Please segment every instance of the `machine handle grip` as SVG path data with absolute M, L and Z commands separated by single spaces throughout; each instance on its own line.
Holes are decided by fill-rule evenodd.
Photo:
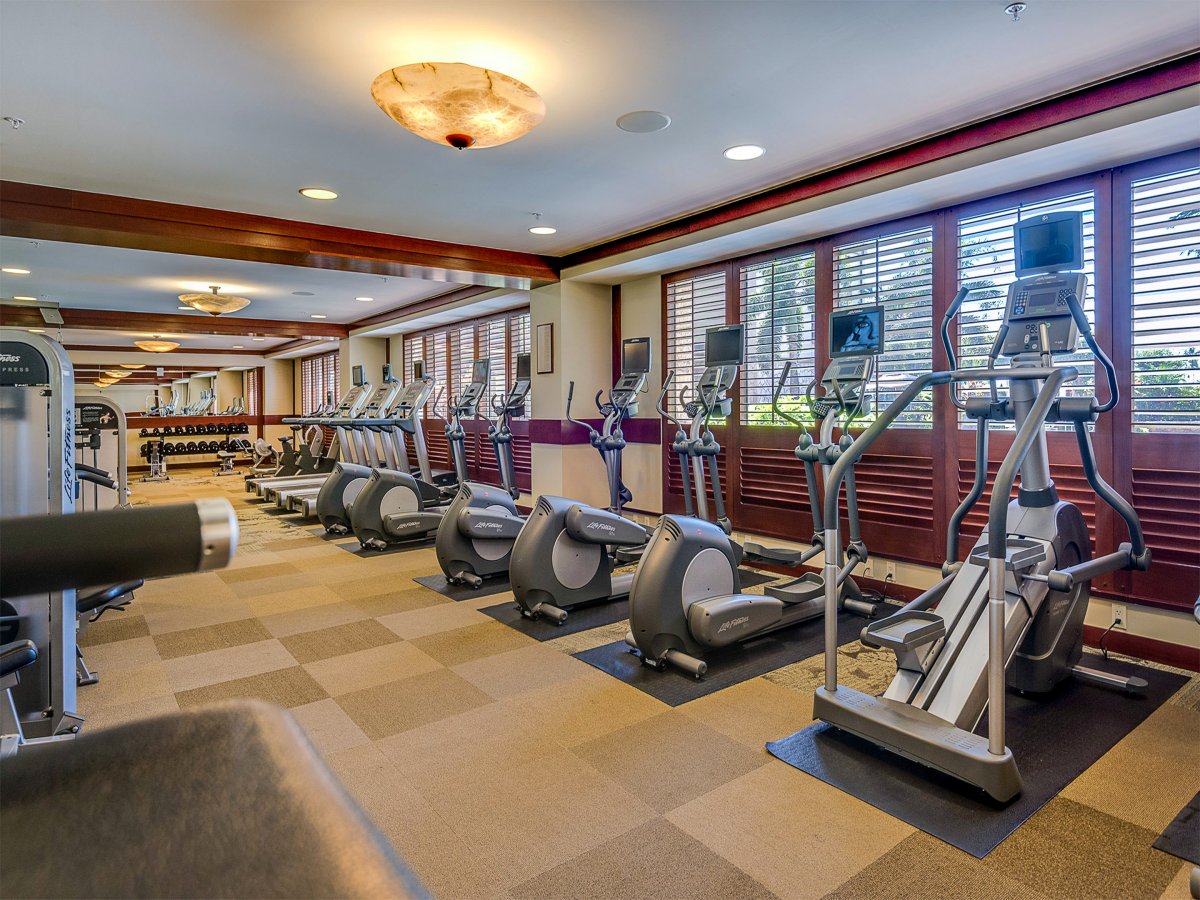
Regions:
M 942 321 L 940 331 L 943 345 L 947 354 L 950 371 L 957 370 L 957 360 L 949 334 L 949 324 L 957 314 L 966 297 L 971 293 L 971 289 L 965 286 L 961 286 L 947 309 Z M 959 395 L 957 383 L 952 382 L 950 392 L 952 402 L 958 409 L 965 409 L 965 404 Z
M 789 376 L 792 366 L 792 360 L 785 360 L 784 367 L 773 394 L 771 404 L 773 412 L 781 418 L 791 424 L 802 428 L 802 430 L 806 430 L 800 420 L 792 416 L 781 409 L 779 405 L 779 401 Z
M 77 468 L 77 477 L 79 481 L 84 481 L 104 487 L 111 490 L 118 490 L 118 483 L 106 476 L 87 471 L 79 471 Z
M 3 572 L 0 596 L 8 597 L 221 568 L 228 564 L 236 549 L 239 526 L 231 504 L 225 499 L 202 499 L 194 503 L 49 516 L 30 516 L 0 520 L 0 568 Z

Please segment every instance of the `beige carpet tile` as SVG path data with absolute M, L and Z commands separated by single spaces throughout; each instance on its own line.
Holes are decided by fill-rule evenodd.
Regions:
M 549 646 L 569 655 L 581 652 L 624 639 L 629 630 L 628 620 L 621 621 L 593 629 L 578 632 L 545 642 Z
M 680 712 L 749 747 L 762 748 L 767 741 L 777 740 L 811 724 L 811 697 L 797 693 L 765 678 L 754 678 L 683 705 L 679 708 Z
M 387 573 L 375 573 L 372 567 L 365 563 L 355 570 L 356 577 L 352 580 L 329 583 L 331 589 L 342 599 L 348 601 L 395 594 L 412 590 L 413 585 L 393 577 Z M 362 577 L 363 571 L 370 570 L 374 573 L 369 577 Z M 394 612 L 403 611 L 399 607 Z
M 1157 898 L 1177 874 L 1179 859 L 1152 848 L 1158 834 L 1060 796 L 1051 801 L 1026 822 L 983 861 L 985 865 L 1048 896 L 1059 898 Z
M 173 694 L 161 694 L 127 702 L 104 705 L 95 705 L 89 695 L 93 686 L 80 687 L 78 711 L 86 718 L 82 733 L 89 734 L 102 729 L 126 723 L 135 720 L 176 711 L 180 708 Z
M 454 666 L 454 671 L 497 700 L 578 678 L 593 677 L 594 669 L 587 664 L 538 643 L 476 659 Z
M 1184 706 L 1165 704 L 1122 740 L 1064 790 L 1060 796 L 1090 806 L 1131 823 L 1156 832 L 1161 832 L 1194 795 L 1200 784 L 1200 713 Z M 1193 779 L 1178 778 L 1180 769 L 1193 773 Z M 1132 702 L 1115 693 L 1112 702 Z
M 972 856 L 938 839 L 918 831 L 904 840 L 826 896 L 832 900 L 876 900 L 881 897 L 907 897 L 946 900 L 1048 900 L 1047 896 L 984 865 Z
M 915 832 L 911 826 L 780 762 L 773 760 L 748 774 L 732 780 L 666 815 L 670 821 L 746 872 L 782 898 L 818 898 L 831 891 Z M 687 764 L 687 757 L 677 761 L 681 767 Z
M 299 665 L 250 676 L 223 681 L 188 690 L 176 692 L 176 698 L 182 708 L 235 699 L 257 699 L 288 708 L 298 707 L 324 699 L 327 695 L 321 686 Z
M 639 690 L 595 670 L 597 677 L 582 678 L 571 681 L 567 687 L 556 684 L 519 695 L 512 700 L 523 719 L 535 724 L 539 730 L 564 747 L 572 748 L 663 713 L 669 708 L 662 702 Z
M 1194 867 L 1192 863 L 1188 862 L 1180 865 L 1179 870 L 1160 896 L 1160 900 L 1192 900 L 1193 896 L 1190 889 L 1191 878 Z
M 335 599 L 330 602 L 262 616 L 261 620 L 265 628 L 275 637 L 282 639 L 309 632 L 327 629 L 363 621 L 369 617 L 361 609 Z
M 775 896 L 761 884 L 664 819 L 654 819 L 512 888 L 509 893 L 515 898 L 554 900 L 565 897 L 605 900 L 628 897 L 658 898 L 662 900 L 768 898 Z
M 895 656 L 889 651 L 869 648 L 859 642 L 855 641 L 838 648 L 838 679 L 840 683 L 869 694 L 880 694 L 885 690 L 895 674 Z M 821 653 L 769 673 L 763 677 L 779 685 L 810 695 L 824 682 L 824 655 Z
M 495 621 L 478 612 L 441 596 L 432 591 L 426 591 L 430 596 L 438 598 L 440 602 L 435 605 L 378 617 L 380 622 L 403 638 L 410 640 L 425 636 L 478 624 Z
M 221 623 L 199 628 L 187 629 L 154 635 L 154 642 L 161 656 L 165 660 L 272 639 L 272 635 L 256 617 L 231 622 Z
M 370 743 L 370 739 L 363 733 L 332 698 L 325 698 L 294 707 L 291 711 L 317 749 L 325 755 Z
M 239 597 L 245 600 L 250 600 L 263 594 L 296 591 L 310 587 L 313 581 L 310 575 L 306 573 L 296 571 L 291 574 L 285 574 L 237 582 L 230 584 L 230 589 Z
M 173 689 L 165 664 L 161 662 L 150 662 L 113 673 L 106 678 L 102 670 L 99 683 L 93 685 L 80 687 L 77 693 L 77 709 L 86 715 L 89 710 L 147 702 L 155 698 L 173 695 Z
M 278 640 L 272 639 L 245 645 L 214 650 L 168 660 L 163 663 L 170 677 L 173 689 L 176 693 L 228 680 L 261 674 L 268 671 L 296 666 L 296 660 Z
M 430 672 L 356 691 L 337 697 L 337 702 L 373 741 L 492 702 L 491 698 L 450 670 L 440 669 Z
M 156 634 L 208 626 L 250 618 L 254 615 L 246 601 L 231 595 L 216 597 L 205 592 L 189 591 L 169 600 L 149 601 L 139 607 L 140 612 L 145 616 L 150 632 Z
M 323 585 L 310 584 L 301 588 L 268 593 L 257 594 L 244 601 L 254 616 L 266 619 L 276 615 L 343 602 L 336 594 Z
M 671 810 L 727 782 L 766 764 L 770 758 L 764 750 L 753 750 L 672 709 L 574 748 L 574 752 L 660 812 Z
M 121 642 L 147 636 L 151 633 L 145 616 L 137 613 L 132 606 L 124 612 L 118 611 L 109 612 L 96 622 L 89 623 L 87 631 L 80 641 L 80 645 L 85 648 L 116 642 Z
M 105 643 L 93 646 L 81 645 L 85 661 L 94 673 L 109 674 L 117 678 L 122 671 L 162 661 L 153 638 L 149 635 L 125 640 Z
M 334 697 L 442 669 L 442 665 L 408 642 L 398 641 L 305 664 L 305 669 Z
M 398 590 L 394 592 L 356 598 L 347 598 L 346 603 L 363 611 L 366 615 L 379 618 L 398 613 L 427 608 L 453 602 L 423 587 L 409 590 Z
M 300 664 L 312 662 L 401 641 L 397 635 L 373 619 L 364 619 L 334 626 L 295 634 L 281 638 L 281 642 Z
M 470 661 L 530 646 L 532 640 L 507 626 L 489 619 L 478 624 L 411 639 L 413 644 L 446 666 L 454 666 Z

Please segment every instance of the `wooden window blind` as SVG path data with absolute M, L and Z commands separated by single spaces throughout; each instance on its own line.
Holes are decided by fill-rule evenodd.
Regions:
M 835 308 L 878 304 L 884 307 L 884 351 L 877 361 L 874 378 L 876 399 L 875 412 L 886 407 L 916 376 L 932 371 L 933 326 L 932 319 L 933 285 L 933 229 L 929 226 L 833 247 L 833 299 Z M 931 391 L 924 391 L 897 420 L 895 427 L 929 429 L 933 423 L 933 399 Z
M 708 328 L 726 324 L 726 272 L 720 271 L 669 282 L 666 287 L 666 355 L 667 369 L 675 372 L 675 381 L 667 399 L 668 409 L 677 416 L 682 415 L 678 397 L 679 387 L 696 385 L 704 370 L 705 350 L 705 333 Z
M 449 334 L 451 353 L 450 380 L 439 384 L 435 390 L 435 395 L 441 390 L 441 401 L 438 405 L 441 411 L 445 412 L 450 398 L 460 392 L 470 379 L 471 369 L 475 356 L 475 326 L 471 322 L 454 328 Z
M 1083 307 L 1090 323 L 1095 327 L 1095 232 L 1094 195 L 1091 191 L 992 211 L 958 220 L 958 284 L 975 289 L 962 306 L 958 320 L 957 350 L 959 367 L 986 366 L 987 354 L 1003 317 L 1008 287 L 1015 278 L 1013 227 L 1019 220 L 1044 213 L 1082 211 L 1083 217 L 1085 272 L 1088 276 L 1088 286 Z M 1094 360 L 1081 339 L 1082 352 L 1055 357 L 1057 363 L 1079 363 L 1079 378 L 1063 387 L 1062 396 L 1090 397 L 1094 390 Z M 986 383 L 967 383 L 959 391 L 964 396 L 981 396 L 987 391 Z M 975 427 L 960 413 L 960 427 Z
M 1178 432 L 1200 434 L 1200 168 L 1194 168 L 1134 181 L 1131 187 L 1131 235 L 1132 427 L 1134 432 Z
M 401 375 L 401 381 L 406 384 L 413 379 L 413 367 L 416 362 L 424 359 L 424 337 L 420 334 L 405 336 L 403 343 L 403 369 Z
M 501 387 L 499 393 L 503 394 L 509 384 L 515 381 L 516 375 L 517 355 L 525 353 L 532 353 L 531 334 L 531 320 L 529 311 L 523 311 L 509 317 L 507 321 L 510 337 L 510 354 L 507 362 L 508 374 L 505 384 Z M 524 411 L 526 417 L 530 414 L 529 401 L 527 398 Z M 531 372 L 536 372 L 536 361 L 531 359 Z
M 325 404 L 327 395 L 331 393 L 333 402 L 337 403 L 340 398 L 340 355 L 337 350 L 330 353 L 303 358 L 301 362 L 301 409 L 306 412 L 311 412 Z
M 262 374 L 262 368 L 254 368 L 243 372 L 243 394 L 246 411 L 248 415 L 261 415 L 261 399 L 259 395 L 259 385 Z
M 780 400 L 785 411 L 795 407 L 795 399 L 802 396 L 815 371 L 815 327 L 816 305 L 815 252 L 810 251 L 780 259 L 746 265 L 740 269 L 741 320 L 746 326 L 746 356 L 741 375 L 741 422 L 748 425 L 787 425 L 771 409 L 772 394 L 786 362 L 792 363 L 787 387 Z
M 446 330 L 426 336 L 425 345 L 425 375 L 434 378 L 434 392 L 448 384 L 449 380 L 449 340 Z M 424 417 L 428 418 L 434 416 L 430 406 L 426 403 L 423 413 Z
M 506 351 L 506 319 L 493 319 L 480 324 L 479 330 L 479 356 L 490 360 L 489 385 L 484 398 L 485 409 L 490 413 L 490 397 L 504 395 L 509 368 Z

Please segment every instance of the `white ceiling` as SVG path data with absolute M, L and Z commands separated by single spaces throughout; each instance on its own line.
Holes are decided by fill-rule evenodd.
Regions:
M 24 128 L 0 130 L 0 176 L 10 179 L 480 245 L 559 254 L 1199 46 L 1200 24 L 1193 1 L 1033 0 L 1018 24 L 1003 15 L 1004 0 L 811 2 L 389 2 L 53 2 L 6 0 L 0 4 L 0 114 L 25 118 Z M 368 85 L 382 69 L 418 61 L 459 61 L 487 65 L 522 79 L 542 94 L 549 109 L 544 123 L 526 138 L 497 148 L 459 153 L 414 137 L 389 120 L 372 102 Z M 670 129 L 650 136 L 623 133 L 612 123 L 622 112 L 650 108 L 674 117 Z M 761 142 L 767 155 L 741 164 L 721 158 L 725 146 Z M 305 200 L 296 193 L 303 186 L 333 187 L 342 197 L 331 204 Z M 541 239 L 526 233 L 534 210 L 560 231 Z
M 160 332 L 64 328 L 47 325 L 42 331 L 62 344 L 102 347 L 111 347 L 117 350 L 128 350 L 129 362 L 153 362 L 159 359 L 167 359 L 190 350 L 225 350 L 237 347 L 266 353 L 277 347 L 293 342 L 292 338 L 265 338 L 259 342 L 247 337 Z M 134 347 L 134 341 L 150 339 L 156 337 L 180 343 L 179 349 L 165 354 L 147 354 Z

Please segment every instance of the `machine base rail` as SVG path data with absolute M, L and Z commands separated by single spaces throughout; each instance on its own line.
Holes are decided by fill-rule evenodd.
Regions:
M 840 685 L 835 692 L 819 687 L 814 697 L 813 717 L 861 737 L 907 758 L 940 771 L 979 788 L 999 803 L 1009 803 L 1021 793 L 1022 779 L 1011 751 L 1006 746 L 1002 754 L 990 754 L 986 738 L 956 727 L 921 709 L 892 700 L 872 696 Z

